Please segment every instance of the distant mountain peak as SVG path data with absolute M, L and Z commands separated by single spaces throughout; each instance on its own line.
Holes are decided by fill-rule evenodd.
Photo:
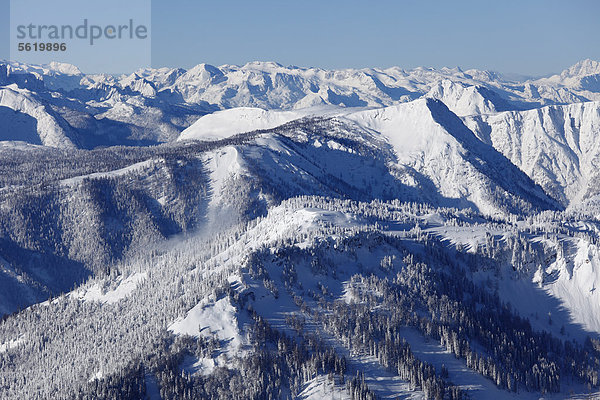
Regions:
M 253 61 L 245 64 L 242 68 L 245 69 L 259 69 L 263 70 L 268 69 L 272 69 L 283 68 L 283 65 L 280 64 L 276 62 L 270 61 Z
M 188 70 L 183 74 L 181 79 L 186 80 L 190 79 L 195 80 L 199 80 L 208 83 L 221 79 L 223 76 L 223 72 L 219 68 L 209 64 L 201 63 Z
M 48 68 L 53 71 L 68 75 L 83 75 L 82 71 L 76 66 L 68 63 L 65 63 L 53 61 L 48 64 L 47 65 Z
M 562 72 L 560 75 L 564 78 L 570 77 L 585 76 L 591 75 L 600 74 L 600 62 L 594 60 L 588 59 L 580 61 L 575 64 Z

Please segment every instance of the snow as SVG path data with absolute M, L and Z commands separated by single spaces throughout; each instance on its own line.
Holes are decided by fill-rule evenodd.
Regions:
M 32 114 L 39 122 L 38 140 L 25 135 L 23 140 L 55 147 L 73 148 L 88 140 L 76 127 L 72 129 L 60 116 L 84 113 L 98 120 L 105 118 L 122 123 L 135 130 L 143 127 L 143 138 L 157 142 L 185 139 L 211 140 L 230 136 L 248 129 L 268 129 L 303 116 L 320 114 L 313 109 L 328 106 L 335 108 L 363 107 L 378 108 L 408 102 L 425 97 L 433 97 L 441 100 L 459 116 L 490 115 L 503 110 L 533 109 L 545 105 L 600 101 L 598 61 L 584 60 L 556 76 L 539 80 L 531 80 L 519 85 L 506 81 L 497 73 L 472 69 L 464 71 L 459 68 L 418 68 L 407 70 L 398 67 L 331 70 L 285 66 L 271 62 L 251 62 L 241 66 L 229 65 L 215 66 L 200 64 L 188 70 L 177 68 L 141 69 L 132 74 L 116 77 L 106 74 L 85 75 L 76 66 L 62 63 L 52 63 L 40 66 L 13 62 L 6 63 L 0 82 L 6 79 L 10 83 L 18 75 L 27 76 L 29 94 L 46 109 Z M 219 111 L 213 115 L 212 111 L 236 109 L 235 116 L 222 116 Z M 190 125 L 196 118 L 208 113 L 193 130 Z M 52 91 L 49 95 L 35 94 L 44 87 Z M 270 113 L 266 110 L 288 110 L 282 113 Z M 183 136 L 179 135 L 186 126 L 189 130 Z M 28 91 L 14 86 L 13 90 Z
M 180 368 L 190 374 L 210 375 L 219 365 L 219 361 L 213 358 L 209 357 L 205 357 L 199 358 L 190 356 L 186 356 L 183 361 Z M 222 365 L 226 365 L 226 360 L 220 359 Z
M 503 301 L 509 302 L 522 316 L 529 319 L 533 327 L 539 331 L 550 331 L 558 337 L 563 337 L 562 328 L 568 337 L 582 341 L 591 333 L 600 334 L 600 296 L 595 289 L 600 286 L 600 252 L 599 248 L 583 239 L 563 239 L 562 244 L 568 251 L 549 265 L 539 266 L 531 271 L 531 275 L 515 277 L 506 273 L 494 277 L 481 272 L 479 280 L 483 281 L 487 278 L 499 279 L 499 294 Z M 502 239 L 508 233 L 501 229 L 491 229 L 485 225 L 475 226 L 445 226 L 438 221 L 426 227 L 424 231 L 435 235 L 453 245 L 461 244 L 468 251 L 473 252 L 486 241 L 486 234 Z M 530 237 L 531 242 L 543 241 L 542 237 Z M 548 240 L 545 245 L 552 245 Z M 549 316 L 553 323 L 549 324 Z
M 53 61 L 46 65 L 50 70 L 62 73 L 62 74 L 71 75 L 80 75 L 82 74 L 81 70 L 77 67 L 71 64 Z
M 434 121 L 426 100 L 422 99 L 405 104 L 379 109 L 364 111 L 349 115 L 345 118 L 356 122 L 360 125 L 384 135 L 394 147 L 399 158 L 399 162 L 409 162 L 418 157 L 418 152 L 423 152 L 426 148 L 436 152 L 449 146 L 451 137 L 445 133 L 442 127 Z
M 530 208 L 558 207 L 557 203 L 548 197 L 519 170 L 490 146 L 480 142 L 461 120 L 440 102 L 432 99 L 422 99 L 394 106 L 369 110 L 330 109 L 318 111 L 342 127 L 343 134 L 360 143 L 371 146 L 387 158 L 393 158 L 386 167 L 392 170 L 390 179 L 395 179 L 394 187 L 414 187 L 422 199 L 443 206 L 472 208 L 491 215 L 512 212 L 526 212 Z M 311 139 L 316 153 L 306 150 L 301 154 L 282 143 L 275 130 L 261 135 L 251 141 L 259 146 L 230 146 L 210 153 L 204 157 L 211 175 L 213 197 L 210 208 L 211 221 L 229 221 L 234 214 L 229 211 L 236 206 L 222 201 L 223 194 L 236 178 L 252 176 L 245 164 L 258 165 L 271 172 L 273 181 L 279 180 L 302 187 L 310 180 L 319 185 L 317 177 L 325 171 L 335 177 L 340 177 L 353 187 L 364 187 L 367 182 L 371 185 L 373 195 L 377 196 L 394 191 L 388 182 L 381 182 L 381 167 L 365 168 L 354 158 L 346 158 L 337 154 L 322 156 L 328 149 L 361 156 L 356 150 L 332 139 L 325 140 L 318 136 Z M 242 108 L 223 111 L 203 117 L 181 134 L 180 139 L 216 139 L 282 123 L 304 115 L 311 115 L 308 110 L 293 112 Z M 309 140 L 305 133 L 300 132 L 297 141 Z M 372 164 L 370 153 L 361 164 Z M 389 146 L 394 153 L 388 157 Z M 314 158 L 322 165 L 314 165 Z
M 135 163 L 126 167 L 112 171 L 106 172 L 95 173 L 64 179 L 60 181 L 62 185 L 67 186 L 75 186 L 79 185 L 86 179 L 98 179 L 113 178 L 137 172 L 144 169 L 153 167 L 157 164 L 164 163 L 164 160 L 155 160 L 152 159 L 136 163 Z
M 437 90 L 439 83 L 445 80 L 468 87 L 484 86 L 492 91 L 471 90 L 463 91 L 449 91 L 444 99 L 452 110 L 465 116 L 475 111 L 493 111 L 495 101 L 490 97 L 503 97 L 509 102 L 514 101 L 517 105 L 532 108 L 540 104 L 540 92 L 544 102 L 561 103 L 567 98 L 574 100 L 583 95 L 600 100 L 597 91 L 587 91 L 579 84 L 566 85 L 560 79 L 531 81 L 526 84 L 541 90 L 528 91 L 505 80 L 498 73 L 471 69 L 463 72 L 460 68 L 417 68 L 410 70 L 393 67 L 385 69 L 371 68 L 356 70 L 350 69 L 331 71 L 315 68 L 285 67 L 277 63 L 263 62 L 252 62 L 243 66 L 225 65 L 218 67 L 201 64 L 181 74 L 179 69 L 146 70 L 139 74 L 162 84 L 158 89 L 168 89 L 180 92 L 186 101 L 191 103 L 203 101 L 226 108 L 245 106 L 257 106 L 267 109 L 296 109 L 323 104 L 336 104 L 348 107 L 355 106 L 379 107 L 410 101 Z M 573 71 L 578 80 L 595 69 L 587 66 L 580 68 L 575 65 Z M 166 79 L 176 75 L 177 79 Z
M 20 150 L 25 151 L 31 149 L 37 148 L 41 148 L 41 146 L 34 145 L 24 141 L 0 141 L 0 151 L 7 150 Z
M 36 64 L 28 64 L 16 62 L 9 62 L 9 64 L 12 68 L 21 72 L 37 73 L 41 75 L 45 74 L 49 74 L 56 73 L 67 75 L 81 75 L 82 73 L 79 68 L 74 65 L 67 63 L 53 61 L 47 64 L 38 65 Z
M 0 343 L 0 354 L 9 351 L 9 350 L 18 346 L 26 342 L 25 338 L 23 336 L 16 339 L 11 340 Z
M 486 234 L 502 237 L 505 233 L 505 231 L 498 229 L 491 229 L 484 225 L 472 225 L 463 227 L 457 226 L 447 226 L 441 221 L 432 222 L 431 219 L 424 231 L 432 234 L 453 245 L 461 245 L 466 251 L 474 253 L 478 248 L 478 247 L 486 242 Z
M 214 302 L 208 304 L 200 303 L 193 308 L 188 312 L 186 317 L 173 323 L 168 329 L 175 334 L 195 336 L 210 334 L 215 335 L 222 340 L 230 340 L 237 345 L 241 345 L 242 339 L 237 326 L 236 310 L 231 304 L 228 298 L 223 298 Z
M 283 112 L 278 112 L 268 111 L 257 108 L 234 108 L 228 110 L 216 112 L 202 117 L 191 126 L 183 131 L 178 140 L 217 140 L 226 138 L 236 134 L 248 132 L 260 129 L 270 129 L 300 117 L 300 114 L 291 111 Z
M 178 140 L 217 140 L 227 138 L 237 134 L 267 129 L 271 129 L 297 119 L 313 115 L 318 115 L 322 116 L 343 112 L 337 108 L 325 107 L 316 107 L 293 111 L 289 111 L 267 110 L 259 108 L 245 107 L 239 107 L 216 112 L 202 117 L 189 127 L 182 132 Z
M 577 63 L 563 71 L 559 74 L 537 80 L 536 83 L 544 85 L 549 85 L 581 90 L 592 89 L 598 89 L 593 87 L 591 88 L 585 86 L 584 82 L 585 82 L 584 78 L 592 76 L 596 76 L 600 74 L 600 62 L 589 59 L 585 59 Z
M 27 87 L 35 92 L 44 86 L 52 91 L 41 103 L 49 110 L 53 107 L 58 113 L 85 112 L 97 119 L 108 118 L 130 126 L 146 128 L 144 134 L 156 141 L 171 141 L 197 117 L 214 111 L 241 108 L 252 119 L 256 119 L 257 110 L 287 110 L 292 114 L 272 114 L 258 118 L 253 124 L 230 124 L 237 118 L 215 116 L 201 122 L 197 129 L 186 133 L 189 138 L 212 139 L 231 135 L 252 126 L 256 129 L 270 128 L 293 119 L 295 111 L 305 116 L 307 109 L 326 106 L 343 107 L 376 107 L 389 106 L 425 97 L 439 98 L 457 115 L 489 114 L 504 110 L 532 109 L 545 105 L 600 101 L 600 86 L 598 79 L 598 61 L 584 60 L 556 76 L 538 80 L 531 80 L 519 85 L 504 80 L 500 74 L 472 69 L 464 71 L 459 68 L 418 68 L 407 70 L 398 67 L 331 70 L 285 66 L 270 62 L 251 62 L 241 66 L 229 65 L 215 66 L 200 64 L 188 70 L 177 68 L 141 69 L 132 74 L 116 77 L 106 74 L 85 75 L 76 66 L 62 63 L 51 63 L 47 65 L 32 65 L 15 62 L 7 62 L 1 80 L 28 75 Z M 71 147 L 81 145 L 71 134 L 69 127 L 52 112 L 47 112 L 52 117 L 39 128 L 43 144 L 55 147 Z M 52 118 L 67 133 L 63 135 L 52 123 Z M 170 116 L 181 121 L 175 123 L 167 122 Z M 181 114 L 181 105 L 186 111 Z
M 561 305 L 569 312 L 573 322 L 580 325 L 590 332 L 600 333 L 600 251 L 597 246 L 581 239 L 572 244 L 571 250 L 574 254 L 568 258 L 560 257 L 546 269 L 546 274 L 549 275 L 556 271 L 560 272 L 558 278 L 547 283 L 543 286 L 550 294 L 561 301 Z
M 215 359 L 204 358 L 192 360 L 185 363 L 185 369 L 191 372 L 210 373 L 216 365 L 224 366 L 236 357 L 244 355 L 244 348 L 248 341 L 238 320 L 238 312 L 227 297 L 215 301 L 205 299 L 189 310 L 184 318 L 179 318 L 168 327 L 169 331 L 176 335 L 187 335 L 197 337 L 215 337 L 224 344 L 222 353 Z
M 344 385 L 334 384 L 328 380 L 327 376 L 321 375 L 304 384 L 305 386 L 301 393 L 300 392 L 296 398 L 298 400 L 320 400 L 324 399 L 347 400 L 351 400 L 350 396 L 347 392 Z
M 93 382 L 93 381 L 102 379 L 105 375 L 103 371 L 101 370 L 99 370 L 88 379 L 88 382 Z
M 600 143 L 597 139 L 598 127 L 600 127 L 600 102 L 587 102 L 560 106 L 550 106 L 528 111 L 509 111 L 496 114 L 470 117 L 464 121 L 484 143 L 489 143 L 546 190 L 551 195 L 566 205 L 580 203 L 598 193 L 600 189 L 597 185 L 598 175 L 597 161 L 600 156 Z
M 236 223 L 243 201 L 233 195 L 243 183 L 255 190 L 257 180 L 271 178 L 276 183 L 297 184 L 303 194 L 329 194 L 325 181 L 334 177 L 355 188 L 370 186 L 368 195 L 378 198 L 388 186 L 394 196 L 405 200 L 404 192 L 395 192 L 401 185 L 415 189 L 418 197 L 435 205 L 469 207 L 494 216 L 549 207 L 556 204 L 528 179 L 527 175 L 561 203 L 574 207 L 598 195 L 600 144 L 597 137 L 600 124 L 600 89 L 594 92 L 594 77 L 600 73 L 600 63 L 586 60 L 554 77 L 507 86 L 497 75 L 484 71 L 420 68 L 408 71 L 398 68 L 328 71 L 315 68 L 285 67 L 276 63 L 252 62 L 240 67 L 200 65 L 189 70 L 149 69 L 115 79 L 104 76 L 83 76 L 76 67 L 58 63 L 43 67 L 9 64 L 40 77 L 52 89 L 105 87 L 111 94 L 106 101 L 96 98 L 78 103 L 78 107 L 98 106 L 96 117 L 140 121 L 148 113 L 168 120 L 165 103 L 154 109 L 147 104 L 161 101 L 164 91 L 171 91 L 178 105 L 204 113 L 206 109 L 227 108 L 204 116 L 182 132 L 176 131 L 177 140 L 221 140 L 240 133 L 272 129 L 305 117 L 331 118 L 327 136 L 299 130 L 264 132 L 245 145 L 228 145 L 199 155 L 208 173 L 210 198 L 206 212 L 208 231 Z M 484 270 L 473 273 L 479 281 L 494 277 L 499 295 L 539 330 L 546 330 L 560 338 L 582 340 L 586 334 L 600 334 L 600 248 L 585 239 L 558 237 L 565 250 L 556 260 L 517 275 L 500 271 L 496 277 Z M 294 209 L 285 203 L 271 208 L 273 200 L 259 189 L 242 199 L 259 203 L 268 212 L 224 250 L 189 272 L 195 274 L 219 274 L 243 265 L 245 255 L 257 249 L 274 248 L 282 239 L 307 234 L 306 242 L 295 244 L 303 249 L 312 245 L 309 236 L 325 224 L 348 229 L 364 223 L 343 212 L 306 208 Z M 167 326 L 172 334 L 217 338 L 223 346 L 217 357 L 186 358 L 181 368 L 192 373 L 209 374 L 218 366 L 225 366 L 247 350 L 245 314 L 234 307 L 228 297 L 203 299 Z M 0 141 L 2 150 L 31 148 L 26 142 L 73 149 L 72 129 L 48 104 L 49 99 L 14 84 L 0 87 L 0 106 L 11 111 L 2 114 L 2 139 L 23 141 Z M 473 398 L 538 398 L 537 394 L 503 392 L 436 343 L 407 328 L 403 333 L 418 358 L 449 368 L 451 380 L 469 390 Z M 227 276 L 233 290 L 253 289 L 256 295 L 255 308 L 275 327 L 290 333 L 284 317 L 301 313 L 280 279 L 280 265 L 265 265 L 279 292 L 278 297 L 238 271 Z M 382 369 L 374 358 L 351 353 L 309 321 L 306 329 L 323 336 L 339 353 L 347 356 L 351 372 L 364 371 L 368 385 L 382 398 L 422 398 L 422 392 L 412 392 L 406 382 Z M 302 290 L 315 290 L 323 283 L 337 299 L 350 303 L 357 301 L 349 278 L 371 261 L 384 256 L 366 249 L 355 249 L 355 259 L 334 259 L 339 277 L 317 276 L 306 265 L 296 265 Z M 448 226 L 440 214 L 422 216 L 426 232 L 474 253 L 490 235 L 500 237 L 510 234 L 508 224 L 499 229 L 483 225 Z M 110 279 L 95 279 L 68 294 L 69 298 L 112 305 L 134 295 L 148 277 L 146 271 Z M 334 386 L 322 375 L 305 384 L 299 399 L 348 398 L 343 387 Z M 152 159 L 109 172 L 95 173 L 63 180 L 62 186 L 78 186 L 83 180 L 117 177 L 156 167 L 165 161 Z M 375 158 L 345 144 L 355 142 L 377 151 L 386 168 L 370 168 Z M 7 352 L 25 342 L 24 336 L 0 342 L 0 353 Z M 24 282 L 9 266 L 0 265 L 2 273 Z M 156 200 L 165 206 L 170 200 L 164 195 Z M 300 151 L 279 133 L 292 137 Z M 563 224 L 562 228 L 578 231 L 578 227 Z M 575 104 L 540 105 L 567 101 Z M 91 379 L 103 377 L 101 369 Z M 59 92 L 49 95 L 65 100 Z M 256 174 L 261 167 L 266 176 Z
M 482 213 L 491 215 L 504 212 L 496 201 L 500 198 L 498 192 L 504 192 L 503 197 L 510 197 L 517 193 L 521 193 L 521 198 L 544 202 L 546 207 L 553 203 L 542 191 L 532 186 L 526 176 L 492 148 L 477 140 L 474 134 L 441 102 L 430 99 L 420 99 L 412 102 L 389 107 L 352 113 L 342 118 L 352 121 L 370 131 L 383 136 L 393 147 L 400 170 L 416 171 L 432 184 L 446 200 L 437 199 L 441 205 L 477 208 Z M 423 179 L 416 180 L 403 179 L 404 184 L 424 186 Z M 524 204 L 515 204 L 514 209 L 524 213 Z M 432 193 L 423 193 L 424 198 Z M 451 198 L 456 200 L 453 205 Z
M 110 290 L 105 290 L 97 283 L 89 287 L 84 287 L 70 293 L 70 296 L 77 298 L 83 301 L 91 301 L 112 304 L 117 302 L 131 295 L 143 280 L 147 278 L 147 272 L 141 272 L 132 275 L 124 279 L 120 277 L 115 281 L 116 287 Z
M 215 228 L 230 226 L 237 218 L 236 212 L 234 211 L 237 204 L 232 204 L 225 200 L 228 186 L 237 178 L 248 175 L 246 163 L 240 154 L 239 149 L 235 146 L 226 146 L 214 151 L 205 153 L 202 157 L 205 166 L 209 174 L 210 184 L 210 188 L 212 195 L 208 205 L 207 218 L 211 225 Z
M 16 112 L 9 116 L 4 113 L 1 114 L 4 127 L 0 133 L 0 140 L 22 140 L 34 144 L 42 144 L 49 147 L 70 148 L 75 148 L 74 144 L 71 140 L 64 124 L 59 121 L 56 116 L 50 114 L 41 100 L 37 99 L 35 94 L 25 89 L 21 89 L 14 84 L 4 87 L 0 86 L 0 110 L 3 106 Z
M 600 286 L 600 248 L 582 239 L 563 239 L 562 244 L 567 249 L 566 253 L 550 264 L 531 271 L 531 276 L 527 275 L 516 278 L 502 273 L 499 282 L 499 294 L 504 301 L 509 302 L 524 317 L 528 318 L 535 329 L 539 331 L 547 330 L 559 337 L 563 337 L 562 329 L 568 337 L 581 341 L 588 335 L 592 333 L 600 334 L 600 295 L 596 289 Z M 496 237 L 503 237 L 507 232 L 482 226 L 453 227 L 435 224 L 423 230 L 438 236 L 454 245 L 459 244 L 466 246 L 466 250 L 473 252 L 481 245 L 485 243 L 486 233 Z M 542 238 L 531 237 L 532 242 L 538 241 Z M 346 297 L 351 301 L 350 293 Z M 553 324 L 548 324 L 550 318 Z
M 477 86 L 470 86 L 447 79 L 442 80 L 427 93 L 427 97 L 435 98 L 444 102 L 448 108 L 458 115 L 463 116 L 485 114 L 495 113 L 497 110 L 496 105 L 493 100 L 489 98 L 489 94 L 482 92 L 481 88 Z
M 347 109 L 283 111 L 241 108 L 222 111 L 203 117 L 181 134 L 180 140 L 193 139 L 209 140 L 223 138 L 240 133 L 274 126 L 318 111 L 322 115 L 333 118 L 332 123 L 345 124 L 342 135 L 373 147 L 379 152 L 388 152 L 390 146 L 393 153 L 387 167 L 393 170 L 394 185 L 416 188 L 421 198 L 435 204 L 452 207 L 469 207 L 490 215 L 512 212 L 526 212 L 533 208 L 550 208 L 559 206 L 517 168 L 511 164 L 491 146 L 480 142 L 461 120 L 440 102 L 432 99 L 421 99 L 389 107 L 356 111 Z M 334 154 L 323 156 L 327 149 L 357 154 L 356 150 L 331 139 L 324 140 L 318 136 L 310 139 L 318 152 L 305 151 L 301 154 L 283 144 L 276 131 L 264 133 L 251 141 L 259 146 L 228 146 L 222 150 L 211 152 L 205 159 L 211 172 L 212 191 L 215 196 L 210 209 L 223 211 L 210 220 L 227 220 L 232 214 L 220 199 L 234 178 L 252 176 L 245 165 L 251 159 L 252 163 L 272 172 L 272 177 L 293 184 L 298 180 L 299 187 L 325 171 L 336 177 L 344 177 L 351 186 L 362 187 L 367 181 L 371 184 L 373 196 L 392 191 L 388 182 L 381 182 L 381 169 L 354 168 L 356 158 L 350 159 Z M 300 132 L 297 141 L 309 140 L 305 133 Z M 318 158 L 323 165 L 315 166 L 308 162 Z M 370 154 L 363 164 L 372 163 Z
M 155 98 L 157 95 L 157 91 L 155 85 L 151 82 L 145 79 L 140 77 L 134 73 L 124 78 L 119 81 L 120 85 L 124 88 L 128 88 L 135 92 L 139 93 L 147 98 Z
M 348 363 L 347 377 L 355 376 L 357 371 L 363 373 L 368 386 L 380 399 L 423 399 L 423 391 L 413 390 L 408 382 L 388 371 L 378 363 L 377 358 L 351 352 L 336 339 L 322 329 L 318 323 L 312 322 L 310 314 L 302 313 L 298 305 L 296 305 L 281 280 L 281 266 L 274 263 L 268 263 L 264 265 L 278 290 L 277 298 L 259 282 L 255 282 L 248 276 L 244 275 L 245 287 L 254 293 L 252 307 L 261 315 L 266 318 L 270 325 L 293 337 L 295 333 L 286 322 L 286 318 L 291 315 L 297 315 L 306 319 L 305 330 L 320 337 L 333 347 L 338 354 L 345 357 Z M 300 229 L 305 230 L 317 230 L 321 222 L 327 221 L 336 226 L 349 228 L 357 226 L 361 221 L 346 214 L 316 209 L 300 209 L 291 210 L 283 205 L 272 209 L 267 217 L 248 233 L 253 242 L 258 241 L 267 246 L 274 241 Z M 333 297 L 342 298 L 348 285 L 346 280 L 359 272 L 358 262 L 368 266 L 370 260 L 383 257 L 386 253 L 370 251 L 364 247 L 356 250 L 356 258 L 335 257 L 332 261 L 338 266 L 335 278 L 326 275 L 316 274 L 305 263 L 297 263 L 295 267 L 299 283 L 303 291 L 313 290 L 317 291 L 320 283 L 329 289 Z M 332 394 L 346 398 L 345 392 L 338 386 L 332 392 L 332 387 L 325 377 L 318 377 L 306 384 L 298 398 L 305 399 L 329 398 Z M 304 295 L 304 299 L 311 308 L 318 305 L 309 297 Z M 240 238 L 241 243 L 245 243 L 246 238 Z M 292 218 L 284 217 L 291 214 Z

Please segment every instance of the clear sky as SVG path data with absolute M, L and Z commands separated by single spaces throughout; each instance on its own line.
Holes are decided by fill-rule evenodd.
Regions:
M 300 1 L 274 0 L 228 0 L 152 0 L 152 66 L 175 66 L 187 68 L 202 62 L 216 65 L 227 64 L 242 64 L 253 60 L 276 61 L 285 65 L 314 66 L 325 68 L 350 68 L 372 66 L 386 67 L 395 65 L 405 68 L 420 66 L 476 68 L 536 75 L 557 72 L 584 58 L 600 59 L 600 0 L 458 0 L 454 1 L 400 0 L 368 1 L 342 0 L 304 0 Z M 0 0 L 0 36 L 0 58 L 7 58 L 7 13 L 2 10 L 9 0 Z M 89 1 L 90 11 L 101 5 L 102 1 Z M 123 11 L 127 13 L 128 1 L 122 0 Z

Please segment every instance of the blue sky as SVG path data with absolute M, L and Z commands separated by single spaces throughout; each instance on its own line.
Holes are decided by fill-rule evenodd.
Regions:
M 402 1 L 304 0 L 300 2 L 261 0 L 249 1 L 152 0 L 152 66 L 178 66 L 186 68 L 202 62 L 218 65 L 227 63 L 240 64 L 255 60 L 276 61 L 286 65 L 313 66 L 333 68 L 377 66 L 384 67 L 396 65 L 406 68 L 420 66 L 477 68 L 536 75 L 557 72 L 584 58 L 600 59 L 600 0 L 561 0 L 446 1 L 406 0 Z M 7 13 L 2 10 L 9 0 L 0 0 L 0 38 L 0 58 L 8 58 L 7 43 Z M 88 0 L 91 12 L 102 3 Z M 123 12 L 130 12 L 127 0 L 121 2 Z

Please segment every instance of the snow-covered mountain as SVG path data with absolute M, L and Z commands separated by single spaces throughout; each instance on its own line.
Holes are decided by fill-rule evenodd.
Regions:
M 229 137 L 235 132 L 256 131 L 267 134 L 250 149 L 236 149 L 239 158 L 261 170 L 261 179 L 274 180 L 272 186 L 282 189 L 299 180 L 298 187 L 316 187 L 333 178 L 342 180 L 334 185 L 340 187 L 342 183 L 356 193 L 362 193 L 360 199 L 377 198 L 389 199 L 398 198 L 414 201 L 424 201 L 441 206 L 471 207 L 489 215 L 500 213 L 525 213 L 533 210 L 556 209 L 561 207 L 528 177 L 489 145 L 483 143 L 439 100 L 424 99 L 380 109 L 350 112 L 345 111 L 333 116 L 316 118 L 308 112 L 266 111 L 260 109 L 240 108 L 223 111 L 203 117 L 182 133 L 180 140 L 211 140 Z M 281 135 L 293 139 L 291 143 L 282 142 Z M 281 127 L 268 129 L 273 125 Z M 343 194 L 352 197 L 350 193 Z
M 217 67 L 206 64 L 200 64 L 188 70 L 176 68 L 143 69 L 129 75 L 85 75 L 75 66 L 58 63 L 40 66 L 12 62 L 0 64 L 0 85 L 17 84 L 19 88 L 36 92 L 45 107 L 53 109 L 66 120 L 80 137 L 75 145 L 82 148 L 121 144 L 130 145 L 174 141 L 180 132 L 201 116 L 214 111 L 239 107 L 288 110 L 331 105 L 342 107 L 381 107 L 414 100 L 423 96 L 438 98 L 459 116 L 486 114 L 502 111 L 530 109 L 548 105 L 600 100 L 600 86 L 594 83 L 597 76 L 597 62 L 586 60 L 553 77 L 523 82 L 511 82 L 494 72 L 473 70 L 420 68 L 405 70 L 396 67 L 384 69 L 337 70 L 333 71 L 316 68 L 285 67 L 276 63 L 254 62 L 241 66 L 226 65 Z
M 262 129 L 271 129 L 310 114 L 310 112 L 264 110 L 260 108 L 246 107 L 241 107 L 220 111 L 204 116 L 182 132 L 177 140 L 211 140 L 227 138 L 237 134 L 249 132 Z
M 546 192 L 566 206 L 571 204 L 575 205 L 600 194 L 600 182 L 598 173 L 600 164 L 600 142 L 598 138 L 600 131 L 600 102 L 586 102 L 560 106 L 549 106 L 527 111 L 511 111 L 468 117 L 466 122 L 483 142 L 490 144 L 544 188 Z
M 423 191 L 420 198 L 427 198 L 426 191 L 435 190 L 444 198 L 460 200 L 455 204 L 460 208 L 468 207 L 469 203 L 475 205 L 479 211 L 489 214 L 504 212 L 523 212 L 531 207 L 525 203 L 535 204 L 542 208 L 555 208 L 555 203 L 526 176 L 490 146 L 484 144 L 439 100 L 426 99 L 382 109 L 365 111 L 345 116 L 371 131 L 380 132 L 393 147 L 396 158 L 397 173 L 401 174 L 403 183 L 410 185 L 412 180 L 416 181 Z M 430 181 L 428 186 L 422 181 Z
M 170 89 L 180 93 L 187 102 L 205 101 L 226 108 L 251 106 L 269 109 L 282 109 L 303 108 L 325 104 L 341 105 L 346 107 L 367 106 L 377 107 L 413 100 L 431 92 L 444 96 L 444 92 L 457 92 L 449 95 L 464 108 L 452 109 L 462 115 L 461 111 L 476 112 L 478 108 L 464 109 L 470 101 L 473 107 L 481 106 L 485 100 L 503 108 L 510 104 L 514 107 L 532 108 L 540 104 L 550 104 L 598 99 L 598 88 L 592 90 L 574 85 L 565 85 L 557 80 L 541 80 L 522 83 L 505 81 L 500 75 L 492 72 L 475 70 L 418 68 L 409 71 L 398 68 L 327 71 L 316 68 L 285 67 L 275 63 L 252 62 L 240 67 L 228 65 L 217 67 L 201 64 L 184 73 L 178 69 L 143 70 L 136 73 L 149 80 L 158 82 L 159 90 Z M 574 79 L 587 77 L 591 69 L 575 66 L 562 73 Z M 462 93 L 461 86 L 476 86 L 475 93 Z
M 7 141 L 21 141 L 48 146 L 68 149 L 76 147 L 72 140 L 73 130 L 69 124 L 59 115 L 48 108 L 44 103 L 35 93 L 13 84 L 5 87 L 0 87 L 0 104 L 2 127 L 0 131 L 0 140 Z
M 0 399 L 12 399 L 238 399 L 258 398 L 305 399 L 409 399 L 588 399 L 600 394 L 600 293 L 600 182 L 597 172 L 600 161 L 600 89 L 593 83 L 600 71 L 597 62 L 586 60 L 553 77 L 512 82 L 493 72 L 442 68 L 326 70 L 257 62 L 239 66 L 143 69 L 125 76 L 87 75 L 68 63 L 36 66 L 12 62 L 0 63 Z
M 597 61 L 587 59 L 581 61 L 558 74 L 550 77 L 541 79 L 535 82 L 541 85 L 555 86 L 567 88 L 578 91 L 590 93 L 597 93 L 600 88 L 600 63 Z
M 410 101 L 424 96 L 438 98 L 459 116 L 486 114 L 500 111 L 529 109 L 551 104 L 565 104 L 599 99 L 600 88 L 576 84 L 576 80 L 589 80 L 594 78 L 594 61 L 586 60 L 553 77 L 536 81 L 510 82 L 493 72 L 473 70 L 418 68 L 411 70 L 403 70 L 399 68 L 328 71 L 314 68 L 284 67 L 275 63 L 253 62 L 240 67 L 228 65 L 217 67 L 201 64 L 189 70 L 165 68 L 141 70 L 129 75 L 85 75 L 74 66 L 59 63 L 37 66 L 12 62 L 0 64 L 0 85 L 17 84 L 19 88 L 36 92 L 46 108 L 52 108 L 70 123 L 80 138 L 75 145 L 85 148 L 115 144 L 127 145 L 170 141 L 199 117 L 216 110 L 240 107 L 257 107 L 265 109 L 302 109 L 327 105 L 346 107 L 380 107 Z

